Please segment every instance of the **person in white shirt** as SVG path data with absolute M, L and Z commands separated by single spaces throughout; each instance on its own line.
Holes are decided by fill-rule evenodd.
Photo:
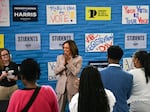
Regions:
M 69 108 L 70 112 L 104 112 L 111 112 L 113 111 L 113 107 L 116 101 L 115 97 L 111 91 L 107 89 L 104 89 L 104 88 L 100 75 L 99 71 L 95 67 L 91 66 L 86 66 L 81 73 L 80 81 L 79 86 L 79 92 L 74 95 L 69 104 Z
M 148 51 L 140 50 L 138 51 L 136 51 L 133 56 L 132 60 L 135 67 L 135 68 L 129 71 L 133 76 L 133 86 L 131 95 L 128 101 L 129 105 L 130 103 L 130 108 L 129 112 L 149 112 L 150 110 L 150 57 L 148 53 L 146 52 Z

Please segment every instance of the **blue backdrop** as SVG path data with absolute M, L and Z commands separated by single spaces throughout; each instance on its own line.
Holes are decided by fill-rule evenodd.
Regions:
M 40 84 L 48 84 L 55 88 L 56 81 L 48 81 L 48 62 L 51 62 L 56 61 L 56 56 L 62 53 L 62 50 L 50 50 L 49 47 L 49 34 L 52 33 L 73 33 L 74 35 L 74 39 L 76 42 L 79 48 L 79 53 L 83 58 L 83 67 L 87 65 L 88 61 L 101 60 L 106 60 L 106 53 L 104 52 L 89 53 L 85 52 L 85 33 L 93 32 L 94 33 L 114 33 L 114 43 L 115 45 L 119 45 L 123 48 L 125 53 L 123 57 L 128 57 L 137 49 L 125 49 L 124 46 L 124 41 L 125 33 L 147 33 L 147 46 L 146 50 L 150 50 L 150 45 L 149 41 L 150 31 L 149 33 L 150 24 L 133 25 L 127 24 L 123 25 L 122 22 L 122 5 L 149 5 L 150 1 L 148 0 L 139 0 L 137 4 L 137 0 L 10 0 L 10 27 L 0 27 L 0 34 L 4 34 L 5 36 L 5 47 L 9 49 L 12 55 L 12 59 L 17 63 L 21 63 L 22 60 L 28 57 L 30 57 L 34 58 L 40 63 L 41 69 L 41 77 L 39 81 L 37 82 Z M 46 22 L 46 5 L 76 5 L 77 11 L 77 24 L 59 25 L 47 25 Z M 20 51 L 16 51 L 15 46 L 15 34 L 19 34 L 20 33 L 40 33 L 41 37 L 41 50 Z M 13 22 L 12 17 L 13 19 L 12 13 L 13 15 L 12 6 L 15 5 L 37 5 L 38 7 L 38 21 L 36 22 Z M 112 17 L 110 21 L 86 21 L 85 18 L 85 7 L 88 7 L 86 6 L 97 7 L 111 7 L 112 13 Z M 22 86 L 20 82 L 20 80 L 18 83 L 21 89 Z

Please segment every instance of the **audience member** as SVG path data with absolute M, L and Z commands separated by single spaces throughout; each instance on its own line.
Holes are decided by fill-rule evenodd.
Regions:
M 115 98 L 112 92 L 104 88 L 100 75 L 99 71 L 95 67 L 91 66 L 86 66 L 81 73 L 80 81 L 79 86 L 79 93 L 77 93 L 73 96 L 69 105 L 70 112 L 112 112 L 114 104 L 115 104 Z
M 148 52 L 143 50 L 139 50 L 135 52 L 132 59 L 133 63 L 135 67 L 135 68 L 129 71 L 133 76 L 133 87 L 130 98 L 129 98 L 128 102 L 130 105 L 130 112 L 149 112 L 150 110 L 150 57 L 148 53 L 146 53 Z
M 9 104 L 7 111 L 8 112 L 42 112 L 58 112 L 58 108 L 57 97 L 54 90 L 53 91 L 52 87 L 44 85 L 40 87 L 40 86 L 37 85 L 36 81 L 40 74 L 40 68 L 39 64 L 33 59 L 29 58 L 27 59 L 26 59 L 21 63 L 20 70 L 21 79 L 23 84 L 24 84 L 25 88 L 21 90 L 17 90 L 13 93 L 11 98 Z M 29 102 L 33 97 L 32 96 L 35 91 L 36 91 L 37 95 L 33 103 Z M 29 109 L 25 111 L 25 109 L 24 108 L 28 105 L 29 108 Z M 38 93 L 36 90 L 38 89 L 40 89 Z M 27 104 L 31 104 L 29 105 Z
M 70 40 L 63 42 L 63 49 L 64 53 L 62 55 L 58 55 L 57 58 L 56 65 L 54 71 L 55 74 L 58 75 L 59 75 L 59 79 L 58 79 L 56 87 L 56 91 L 58 99 L 58 101 L 60 108 L 60 112 L 65 112 L 65 109 L 67 102 L 68 99 L 69 103 L 72 97 L 72 96 L 78 92 L 78 89 L 74 87 L 75 80 L 78 78 L 77 76 L 80 71 L 80 70 L 82 66 L 82 58 L 83 57 L 79 56 L 78 49 L 75 42 L 76 41 Z
M 18 84 L 17 86 L 16 80 L 18 80 L 18 67 L 16 63 L 11 60 L 10 53 L 8 49 L 3 48 L 1 49 L 0 50 L 0 100 L 9 100 L 13 92 L 18 89 Z
M 129 107 L 127 103 L 128 98 L 130 97 L 132 88 L 133 80 L 133 76 L 130 74 L 122 70 L 121 65 L 120 67 L 119 63 L 123 55 L 123 50 L 118 46 L 112 45 L 114 46 L 110 46 L 107 51 L 107 55 L 109 66 L 104 69 L 100 71 L 103 83 L 105 88 L 106 88 L 112 91 L 116 98 L 116 101 L 113 112 L 129 112 Z

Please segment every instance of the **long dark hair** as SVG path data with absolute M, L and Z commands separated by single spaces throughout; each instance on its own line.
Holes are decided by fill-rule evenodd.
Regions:
M 150 76 L 150 57 L 147 51 L 141 50 L 139 50 L 134 53 L 134 57 L 138 59 L 139 60 L 141 65 L 143 66 L 141 67 L 144 67 L 145 74 L 146 82 L 147 84 L 149 82 Z
M 77 54 L 78 55 L 79 55 L 78 48 L 75 42 L 76 41 L 70 40 L 68 40 L 64 42 L 63 45 L 64 47 L 64 44 L 68 43 L 70 48 L 70 50 L 72 54 L 73 58 L 75 58 Z
M 108 99 L 105 91 L 104 88 L 100 75 L 99 71 L 95 67 L 91 66 L 88 66 L 84 68 L 81 73 L 79 88 L 79 92 L 78 107 L 78 112 L 108 112 L 110 111 Z

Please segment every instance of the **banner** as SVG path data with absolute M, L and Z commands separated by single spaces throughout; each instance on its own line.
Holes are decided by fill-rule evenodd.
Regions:
M 3 26 L 10 26 L 10 18 L 9 5 L 9 0 L 0 0 L 0 27 Z
M 38 19 L 37 5 L 31 6 L 23 6 L 13 5 L 13 21 L 37 21 Z
M 125 57 L 127 58 L 123 58 L 123 70 L 128 71 L 134 68 L 135 68 L 133 62 L 132 63 L 132 58 L 130 57 Z
M 148 24 L 149 22 L 149 6 L 147 5 L 137 5 L 135 6 L 122 6 L 122 24 Z
M 56 76 L 54 72 L 54 68 L 56 64 L 56 62 L 48 62 L 48 80 L 57 80 L 59 76 Z
M 73 38 L 73 33 L 50 33 L 50 40 L 49 38 L 50 42 L 50 49 L 54 49 L 52 50 L 57 49 L 62 49 L 62 45 L 65 41 L 69 40 L 73 40 L 74 36 Z
M 0 48 L 4 48 L 4 34 L 0 34 Z
M 41 48 L 41 43 L 40 34 L 38 33 L 35 33 L 31 34 L 17 34 L 15 35 L 16 43 L 16 50 L 40 50 Z
M 48 5 L 46 6 L 47 12 L 47 24 L 76 24 L 76 5 Z
M 145 33 L 126 33 L 125 36 L 125 49 L 133 49 L 146 48 L 147 46 L 147 34 Z
M 106 52 L 109 46 L 110 47 L 112 44 L 113 46 L 113 40 L 114 36 L 113 38 L 113 33 L 94 33 L 92 34 L 89 33 L 85 34 L 85 52 Z
M 86 20 L 111 20 L 111 8 L 109 7 L 86 7 Z

